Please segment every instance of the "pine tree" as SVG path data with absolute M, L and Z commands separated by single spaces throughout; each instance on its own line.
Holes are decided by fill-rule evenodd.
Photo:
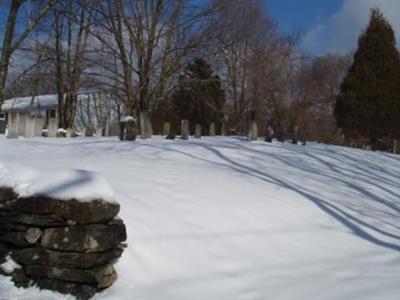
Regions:
M 179 120 L 188 118 L 192 133 L 196 124 L 202 125 L 202 132 L 207 132 L 211 123 L 215 123 L 220 128 L 223 115 L 223 108 L 225 97 L 219 77 L 214 75 L 210 65 L 204 59 L 198 58 L 192 63 L 188 64 L 183 73 L 178 80 L 178 84 L 172 96 L 172 103 Z
M 396 47 L 393 29 L 377 8 L 373 8 L 371 12 L 370 21 L 368 26 L 359 38 L 357 51 L 355 53 L 353 63 L 341 86 L 341 90 L 337 99 L 335 110 L 335 115 L 338 127 L 342 129 L 347 136 L 352 137 L 360 136 L 369 139 L 371 145 L 375 150 L 379 140 L 386 137 L 399 138 L 400 132 L 400 57 Z

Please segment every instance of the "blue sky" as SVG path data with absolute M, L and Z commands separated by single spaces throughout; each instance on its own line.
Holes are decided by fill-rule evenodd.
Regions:
M 280 31 L 286 34 L 293 32 L 302 32 L 302 37 L 300 43 L 300 48 L 311 55 L 320 55 L 328 53 L 334 53 L 345 54 L 355 50 L 359 34 L 368 23 L 370 9 L 375 6 L 379 7 L 384 15 L 391 24 L 396 34 L 396 39 L 400 41 L 400 0 L 260 0 L 265 2 L 270 14 L 277 24 Z
M 313 26 L 318 23 L 321 19 L 328 18 L 338 11 L 342 5 L 343 0 L 264 0 L 270 13 L 278 24 L 281 31 L 285 33 L 289 33 L 295 31 L 299 31 L 304 32 L 309 30 Z
M 400 0 L 258 0 L 264 2 L 270 15 L 276 22 L 281 32 L 285 34 L 289 34 L 293 32 L 302 33 L 299 45 L 300 49 L 311 55 L 320 55 L 328 53 L 333 53 L 346 54 L 354 50 L 357 45 L 357 39 L 361 31 L 367 24 L 371 7 L 378 6 L 392 25 L 395 31 L 397 40 L 400 41 Z M 4 14 L 8 12 L 7 1 L 0 1 L 3 5 L 0 6 L 0 28 L 0 39 L 2 36 L 2 32 L 5 19 Z M 191 0 L 200 3 L 208 1 L 209 0 Z M 233 1 L 248 1 L 246 0 L 230 0 Z

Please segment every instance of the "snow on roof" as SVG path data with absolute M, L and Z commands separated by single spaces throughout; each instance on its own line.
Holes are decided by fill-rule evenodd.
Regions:
M 84 202 L 89 202 L 95 200 L 101 200 L 109 202 L 115 202 L 114 192 L 112 188 L 105 179 L 105 178 L 95 173 L 78 169 L 56 170 L 37 170 L 18 165 L 7 166 L 7 168 L 0 166 L 0 187 L 11 187 L 20 197 L 43 196 L 63 200 L 68 200 L 75 199 Z
M 34 111 L 34 110 L 38 111 L 57 108 L 58 103 L 58 99 L 57 95 L 41 95 L 34 98 L 32 102 L 32 96 L 14 98 L 5 100 L 3 106 L 2 104 L 1 110 L 5 112 L 12 111 Z
M 32 96 L 20 97 L 13 98 L 5 100 L 1 107 L 1 111 L 5 112 L 14 111 L 37 111 L 37 112 L 50 109 L 56 109 L 58 105 L 58 95 L 43 95 L 35 96 L 32 102 Z M 88 97 L 88 94 L 83 93 L 78 95 L 78 98 L 82 99 Z

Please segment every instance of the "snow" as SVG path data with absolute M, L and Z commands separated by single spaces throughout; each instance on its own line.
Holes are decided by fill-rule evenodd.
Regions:
M 7 274 L 11 274 L 16 269 L 18 269 L 22 267 L 14 261 L 10 256 L 7 256 L 5 259 L 5 263 L 4 261 L 1 265 L 0 263 L 0 268 Z
M 12 98 L 12 99 L 5 100 L 1 108 L 1 110 L 5 112 L 12 111 L 25 111 L 33 109 L 40 111 L 41 110 L 52 109 L 56 108 L 58 104 L 58 100 L 57 95 L 42 95 L 34 97 L 33 103 L 32 101 L 32 96 Z
M 1 111 L 5 112 L 14 111 L 34 111 L 38 112 L 43 111 L 49 109 L 56 109 L 58 105 L 58 95 L 54 94 L 50 95 L 39 95 L 34 97 L 34 101 L 32 103 L 32 96 L 20 97 L 13 98 L 5 100 L 1 107 Z M 78 101 L 84 101 L 88 98 L 88 94 L 82 93 L 78 95 Z
M 121 205 L 120 216 L 127 225 L 128 246 L 116 266 L 119 278 L 113 286 L 93 298 L 104 300 L 138 299 L 147 300 L 203 300 L 226 299 L 232 300 L 259 299 L 290 300 L 306 299 L 331 300 L 337 299 L 394 300 L 399 298 L 400 251 L 400 156 L 383 153 L 310 143 L 305 146 L 280 143 L 248 142 L 241 138 L 211 138 L 170 141 L 160 137 L 132 142 L 120 142 L 116 138 L 81 138 L 71 139 L 41 138 L 5 141 L 5 160 L 7 167 L 14 168 L 17 162 L 24 163 L 24 167 L 51 172 L 51 168 L 86 170 L 102 174 L 115 190 L 115 197 Z M 25 290 L 15 288 L 6 277 L 0 277 L 0 299 L 58 300 L 71 298 L 33 288 Z
M 132 116 L 128 116 L 124 117 L 121 121 L 124 122 L 128 122 L 132 121 L 136 122 L 136 119 Z
M 24 165 L 10 163 L 10 168 L 6 159 L 5 165 L 0 170 L 0 186 L 12 187 L 18 195 L 22 197 L 37 196 L 45 196 L 62 200 L 68 200 L 75 199 L 83 202 L 95 200 L 100 200 L 110 202 L 115 202 L 114 191 L 103 176 L 90 171 L 78 169 L 44 170 L 30 168 Z

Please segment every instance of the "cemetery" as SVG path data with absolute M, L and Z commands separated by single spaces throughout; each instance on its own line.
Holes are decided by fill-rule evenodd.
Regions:
M 398 300 L 400 292 L 400 48 L 398 44 L 400 1 L 382 0 L 361 1 L 163 0 L 10 0 L 0 3 L 0 300 L 360 300 Z

